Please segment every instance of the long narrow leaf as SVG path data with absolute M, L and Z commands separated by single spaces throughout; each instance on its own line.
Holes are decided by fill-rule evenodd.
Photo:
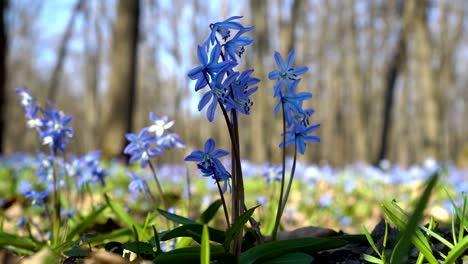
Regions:
M 423 194 L 418 202 L 414 211 L 408 223 L 405 228 L 401 229 L 403 234 L 394 249 L 390 260 L 391 264 L 399 264 L 404 262 L 403 260 L 407 257 L 411 248 L 411 242 L 413 241 L 417 231 L 419 231 L 417 227 L 419 222 L 422 218 L 423 214 L 428 202 L 432 191 L 436 184 L 438 180 L 438 173 L 436 172 L 430 177 L 424 190 Z M 429 255 L 427 252 L 424 256 L 432 263 L 437 263 L 431 251 Z
M 224 242 L 225 249 L 229 247 L 231 242 L 237 234 L 242 231 L 245 225 L 253 214 L 255 210 L 258 206 L 256 206 L 246 211 L 235 220 L 231 226 L 226 232 L 226 239 Z
M 105 199 L 107 204 L 118 217 L 129 227 L 134 227 L 138 234 L 139 238 L 140 238 L 144 241 L 149 241 L 150 237 L 148 233 L 146 233 L 140 224 L 133 219 L 125 210 L 121 205 L 116 202 L 112 200 L 105 194 Z
M 203 264 L 209 264 L 210 262 L 210 245 L 209 240 L 210 242 L 209 235 L 208 226 L 204 224 L 203 228 L 201 246 L 201 254 L 200 263 Z
M 444 263 L 445 264 L 451 264 L 455 262 L 468 248 L 468 236 L 466 236 L 451 250 L 447 256 L 447 258 Z
M 179 215 L 168 212 L 158 208 L 158 212 L 164 217 L 171 221 L 172 221 L 178 224 L 195 224 L 196 222 L 192 220 Z
M 67 235 L 66 237 L 66 241 L 70 241 L 74 239 L 74 237 L 78 235 L 84 231 L 91 225 L 95 222 L 96 218 L 107 208 L 107 205 L 103 205 L 100 209 L 94 211 L 87 216 L 82 220 L 74 227 L 71 230 Z
M 203 230 L 203 225 L 199 224 L 189 224 L 180 226 L 161 235 L 160 237 L 161 241 L 165 241 L 173 238 L 182 237 L 189 237 L 193 238 L 197 242 L 201 243 L 201 239 Z M 222 243 L 225 241 L 225 232 L 209 227 L 208 228 L 210 240 L 215 242 Z
M 342 247 L 348 243 L 347 241 L 336 238 L 315 238 L 312 237 L 308 238 L 302 238 L 280 241 L 275 241 L 259 245 L 248 250 L 241 254 L 241 258 L 240 262 L 243 264 L 261 263 L 293 252 L 300 252 L 308 254 L 313 254 L 320 251 Z
M 200 218 L 201 223 L 206 224 L 208 224 L 214 217 L 217 211 L 218 211 L 222 204 L 222 201 L 219 199 L 215 201 L 201 214 Z

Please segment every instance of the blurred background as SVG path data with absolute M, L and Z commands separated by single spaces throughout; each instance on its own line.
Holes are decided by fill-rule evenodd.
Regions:
M 230 149 L 227 130 L 219 112 L 214 124 L 209 124 L 204 111 L 199 113 L 196 107 L 204 90 L 195 94 L 194 84 L 187 76 L 188 71 L 199 64 L 195 48 L 209 36 L 210 24 L 235 15 L 245 16 L 239 22 L 256 28 L 247 34 L 255 38 L 253 45 L 246 47 L 239 69 L 255 68 L 254 75 L 262 80 L 253 98 L 252 116 L 241 117 L 241 156 L 256 163 L 280 162 L 281 116 L 274 117 L 273 81 L 267 80 L 268 73 L 277 67 L 273 58 L 274 51 L 280 51 L 284 58 L 292 48 L 296 49 L 295 66 L 307 65 L 309 69 L 298 89 L 314 94 L 309 106 L 315 109 L 311 122 L 322 124 L 317 133 L 323 141 L 308 146 L 303 162 L 337 166 L 355 162 L 378 163 L 382 158 L 405 166 L 421 162 L 428 157 L 441 161 L 454 161 L 459 167 L 468 166 L 468 33 L 468 0 L 288 0 L 262 1 L 233 0 L 215 1 L 189 0 L 184 1 L 132 0 L 0 0 L 2 21 L 0 29 L 0 114 L 0 152 L 34 151 L 39 145 L 36 133 L 25 127 L 25 116 L 14 88 L 27 86 L 43 105 L 49 100 L 74 119 L 71 124 L 76 133 L 68 151 L 78 154 L 101 148 L 107 157 L 119 155 L 126 144 L 124 133 L 137 133 L 141 128 L 150 124 L 148 113 L 152 111 L 159 116 L 166 115 L 177 122 L 172 129 L 187 143 L 187 149 L 165 154 L 162 161 L 178 163 L 195 148 L 200 149 L 208 137 L 213 136 L 221 148 Z

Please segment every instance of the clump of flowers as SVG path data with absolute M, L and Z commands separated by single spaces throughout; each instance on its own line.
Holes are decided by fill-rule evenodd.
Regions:
M 66 188 L 69 194 L 71 188 L 69 179 L 74 179 L 74 182 L 81 192 L 90 184 L 100 184 L 104 187 L 107 174 L 100 164 L 100 152 L 91 152 L 80 158 L 72 158 L 70 162 L 65 161 L 60 155 L 64 153 L 70 139 L 74 138 L 74 131 L 69 125 L 73 119 L 58 109 L 49 101 L 48 108 L 45 109 L 38 105 L 36 100 L 31 94 L 28 87 L 15 89 L 20 97 L 21 104 L 25 110 L 26 123 L 27 127 L 35 129 L 39 135 L 39 139 L 42 145 L 48 146 L 48 153 L 38 149 L 36 162 L 37 168 L 35 173 L 37 177 L 37 184 L 44 186 L 43 190 L 34 190 L 31 184 L 27 185 L 23 185 L 22 191 L 26 199 L 30 199 L 33 205 L 43 207 L 46 216 L 49 218 L 51 225 L 50 231 L 53 245 L 59 243 L 60 235 L 60 227 L 65 217 L 73 217 L 73 210 L 67 210 L 62 208 L 60 192 Z
M 253 38 L 244 35 L 254 28 L 246 27 L 237 21 L 241 16 L 234 16 L 224 21 L 215 23 L 210 25 L 211 32 L 207 40 L 197 48 L 198 59 L 201 65 L 195 67 L 188 74 L 189 79 L 196 80 L 195 91 L 200 91 L 208 86 L 208 91 L 204 93 L 198 105 L 199 112 L 208 105 L 206 113 L 208 121 L 213 122 L 217 107 L 222 113 L 231 139 L 232 167 L 230 175 L 217 158 L 229 154 L 224 150 L 214 150 L 215 141 L 210 138 L 205 144 L 205 151 L 197 150 L 188 155 L 184 160 L 197 162 L 197 166 L 203 176 L 211 176 L 218 186 L 223 203 L 226 221 L 230 225 L 227 206 L 224 202 L 223 194 L 226 188 L 220 189 L 219 181 L 232 181 L 232 223 L 246 211 L 239 145 L 238 113 L 248 115 L 252 109 L 253 102 L 250 98 L 258 89 L 257 85 L 260 80 L 251 76 L 254 70 L 250 69 L 240 72 L 236 69 L 246 49 L 244 48 L 253 42 Z M 319 138 L 310 134 L 317 129 L 320 125 L 309 125 L 309 119 L 315 110 L 303 108 L 304 101 L 312 98 L 312 94 L 305 92 L 296 92 L 301 75 L 307 71 L 307 67 L 293 67 L 294 51 L 292 49 L 285 62 L 277 51 L 274 56 L 279 68 L 269 73 L 269 78 L 277 81 L 273 89 L 278 102 L 274 110 L 276 116 L 281 110 L 283 117 L 283 140 L 279 145 L 283 151 L 283 163 L 282 168 L 270 167 L 266 175 L 268 181 L 275 179 L 281 179 L 281 191 L 273 236 L 275 240 L 280 219 L 287 200 L 293 179 L 297 152 L 304 154 L 307 142 L 318 142 Z M 288 186 L 284 194 L 285 178 L 285 155 L 287 145 L 294 145 L 294 161 Z M 262 236 L 255 221 L 251 218 L 251 225 L 256 232 L 257 242 L 262 242 Z M 232 252 L 238 256 L 240 251 L 240 236 L 238 236 Z

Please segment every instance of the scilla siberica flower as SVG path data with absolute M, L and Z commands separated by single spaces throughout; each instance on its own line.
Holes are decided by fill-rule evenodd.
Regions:
M 184 148 L 185 146 L 184 142 L 180 139 L 178 135 L 174 133 L 164 134 L 167 131 L 174 125 L 174 121 L 168 121 L 168 117 L 166 116 L 159 118 L 152 112 L 150 112 L 149 117 L 152 123 L 149 127 L 144 127 L 137 135 L 130 133 L 126 134 L 126 138 L 130 142 L 124 150 L 124 153 L 131 156 L 129 163 L 140 161 L 141 168 L 145 168 L 151 158 L 161 155 L 165 150 L 173 148 Z
M 316 136 L 307 135 L 319 128 L 320 125 L 309 126 L 309 118 L 314 111 L 313 109 L 303 109 L 302 105 L 305 100 L 312 98 L 312 93 L 304 92 L 297 93 L 296 90 L 297 86 L 300 81 L 301 80 L 297 77 L 308 70 L 306 66 L 295 68 L 293 68 L 292 65 L 295 53 L 293 48 L 289 54 L 285 64 L 279 52 L 275 52 L 275 59 L 279 69 L 270 72 L 269 77 L 272 80 L 278 80 L 274 87 L 274 96 L 279 99 L 274 111 L 276 116 L 282 106 L 284 110 L 284 116 L 287 126 L 291 128 L 283 134 L 281 134 L 286 136 L 286 141 L 279 144 L 280 147 L 286 146 L 295 143 L 299 153 L 304 154 L 307 142 L 319 142 L 320 138 Z
M 148 163 L 149 159 L 161 155 L 162 151 L 159 147 L 153 146 L 156 141 L 156 137 L 149 134 L 148 128 L 143 128 L 138 135 L 131 133 L 126 134 L 127 139 L 131 143 L 124 148 L 124 153 L 131 156 L 129 162 L 132 163 L 138 161 L 142 162 L 140 164 L 141 168 L 145 168 Z
M 183 160 L 187 161 L 191 161 L 198 162 L 197 166 L 205 177 L 211 177 L 217 181 L 225 181 L 222 192 L 225 192 L 227 188 L 230 175 L 219 160 L 218 158 L 228 155 L 229 153 L 228 151 L 221 149 L 215 150 L 215 143 L 214 139 L 210 138 L 206 142 L 204 146 L 204 151 L 198 150 L 194 151 Z
M 278 97 L 281 90 L 285 89 L 289 89 L 295 80 L 298 80 L 298 76 L 306 72 L 309 69 L 305 66 L 294 68 L 292 66 L 295 54 L 295 50 L 293 48 L 288 55 L 286 62 L 286 64 L 283 60 L 279 52 L 275 52 L 274 56 L 279 69 L 273 71 L 269 73 L 269 79 L 278 81 L 274 88 L 274 97 Z
M 253 42 L 253 38 L 242 35 L 255 27 L 245 27 L 235 20 L 241 18 L 239 15 L 228 19 L 222 22 L 218 22 L 210 25 L 211 33 L 209 37 L 202 46 L 198 46 L 197 52 L 201 65 L 194 68 L 188 73 L 189 78 L 198 82 L 195 85 L 195 92 L 207 86 L 211 90 L 204 94 L 199 102 L 198 109 L 200 111 L 211 101 L 207 111 L 207 117 L 210 122 L 214 120 L 214 115 L 218 104 L 221 104 L 228 111 L 237 110 L 244 114 L 249 114 L 252 103 L 250 97 L 257 89 L 257 87 L 249 87 L 259 82 L 259 80 L 250 76 L 253 70 L 248 70 L 240 74 L 234 69 L 238 64 L 237 60 L 240 58 L 245 50 L 245 46 L 249 45 Z M 231 30 L 237 31 L 235 35 L 231 37 Z M 209 63 L 207 52 L 211 53 Z

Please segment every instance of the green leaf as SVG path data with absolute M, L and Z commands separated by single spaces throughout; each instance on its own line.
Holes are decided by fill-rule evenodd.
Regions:
M 313 257 L 309 255 L 304 253 L 300 253 L 296 252 L 297 253 L 293 253 L 287 254 L 269 261 L 265 262 L 265 264 L 308 264 L 312 263 L 312 262 L 314 258 Z
M 84 248 L 76 247 L 69 250 L 63 252 L 63 254 L 69 257 L 83 258 L 86 257 L 90 256 L 91 251 L 87 248 Z
M 161 250 L 159 234 L 157 231 L 155 226 L 154 225 L 152 226 L 154 235 L 150 240 L 149 243 L 156 247 L 158 252 L 161 252 Z
M 208 226 L 204 224 L 203 228 L 201 246 L 201 254 L 200 263 L 203 264 L 209 264 L 210 262 L 210 244 Z
M 163 264 L 167 263 L 170 264 L 177 264 L 200 263 L 201 252 L 200 247 L 189 247 L 185 248 L 177 249 L 159 255 L 154 258 L 154 263 Z M 227 262 L 235 257 L 231 255 L 224 250 L 223 246 L 219 245 L 210 245 L 210 260 L 226 259 Z
M 106 243 L 104 247 L 106 251 L 121 255 L 123 254 L 123 244 L 119 242 L 113 241 Z
M 235 220 L 231 226 L 231 227 L 227 229 L 226 233 L 226 237 L 224 243 L 225 248 L 229 248 L 230 244 L 234 238 L 238 234 L 242 231 L 245 225 L 253 214 L 255 210 L 255 209 L 260 206 L 258 205 L 246 211 L 237 218 Z
M 96 218 L 107 208 L 106 204 L 99 209 L 91 213 L 82 220 L 74 227 L 71 230 L 67 235 L 66 237 L 66 241 L 70 241 L 72 240 L 78 235 L 85 231 L 88 227 L 94 223 L 95 223 Z
M 142 257 L 145 259 L 153 259 L 154 255 L 153 245 L 152 244 L 139 241 L 135 241 L 131 242 L 123 243 L 122 248 L 133 252 Z
M 455 262 L 468 248 L 468 236 L 466 236 L 456 245 L 455 245 L 453 249 L 448 253 L 447 258 L 444 263 L 445 264 L 451 264 Z
M 422 248 L 419 248 L 417 244 L 424 243 L 425 247 L 427 243 L 427 240 L 422 234 L 418 228 L 418 225 L 423 216 L 424 210 L 428 204 L 431 193 L 436 184 L 438 180 L 438 172 L 436 172 L 428 179 L 426 189 L 425 187 L 423 194 L 419 200 L 413 213 L 408 222 L 408 224 L 401 229 L 402 235 L 396 245 L 393 251 L 390 259 L 390 263 L 395 264 L 403 263 L 405 258 L 407 257 L 411 248 L 411 241 L 415 245 L 428 260 L 431 263 L 438 263 L 434 256 L 430 247 L 426 248 L 423 252 Z M 421 240 L 415 244 L 414 242 L 418 240 Z M 413 239 L 417 237 L 419 239 Z
M 178 237 L 190 237 L 199 243 L 201 243 L 202 232 L 203 230 L 203 225 L 199 224 L 185 224 L 187 225 L 180 226 L 174 229 L 164 233 L 160 238 L 163 241 Z M 224 232 L 210 227 L 208 227 L 209 234 L 210 240 L 215 242 L 222 243 L 224 242 L 226 237 Z
M 259 245 L 248 250 L 241 254 L 240 264 L 262 263 L 284 255 L 289 253 L 298 252 L 309 254 L 313 254 L 325 250 L 337 248 L 344 246 L 349 242 L 338 238 L 315 238 L 312 237 L 308 238 L 302 238 L 280 241 L 275 241 Z
M 362 226 L 361 230 L 362 230 L 372 248 L 373 248 L 374 252 L 378 254 L 381 259 L 382 257 L 382 255 L 376 246 L 374 241 L 370 233 L 365 226 Z
M 110 199 L 107 195 L 108 194 L 104 194 L 105 199 L 107 204 L 118 217 L 129 227 L 134 227 L 138 234 L 138 237 L 142 239 L 144 241 L 149 241 L 150 237 L 144 230 L 141 225 L 134 220 L 125 210 L 122 206 L 113 200 Z
M 113 230 L 112 232 L 103 234 L 93 235 L 95 236 L 88 235 L 87 238 L 88 242 L 93 243 L 101 243 L 106 240 L 111 240 L 120 238 L 125 237 L 130 237 L 133 233 L 133 231 L 129 228 L 121 228 L 119 229 Z
M 361 255 L 363 256 L 364 260 L 365 260 L 372 263 L 379 264 L 385 264 L 384 261 L 373 256 L 366 254 Z
M 5 246 L 11 246 L 25 250 L 31 253 L 35 253 L 36 252 L 43 246 L 42 244 L 31 239 L 26 237 L 22 237 L 15 235 L 6 233 L 2 231 L 0 231 L 0 248 L 4 247 Z
M 208 224 L 214 217 L 221 205 L 222 205 L 222 201 L 219 199 L 215 201 L 201 214 L 201 215 L 199 219 L 204 224 Z
M 190 219 L 174 214 L 171 213 L 158 208 L 157 210 L 161 215 L 169 220 L 179 224 L 192 224 L 196 223 L 196 222 Z

